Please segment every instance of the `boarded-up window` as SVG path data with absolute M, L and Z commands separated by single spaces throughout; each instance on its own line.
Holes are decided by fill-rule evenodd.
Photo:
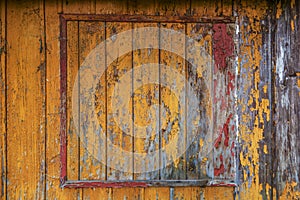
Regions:
M 226 19 L 217 19 L 213 20 L 193 18 L 142 16 L 62 15 L 61 20 L 61 90 L 62 100 L 61 157 L 62 167 L 61 178 L 63 186 L 76 187 L 100 186 L 105 187 L 164 185 L 204 185 L 209 180 L 234 180 L 235 168 L 235 141 L 236 137 L 235 114 L 235 100 L 234 31 L 233 21 Z

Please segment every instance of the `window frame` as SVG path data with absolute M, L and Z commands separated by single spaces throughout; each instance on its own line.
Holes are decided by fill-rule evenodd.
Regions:
M 209 23 L 214 24 L 218 23 L 227 24 L 235 24 L 235 17 L 215 17 L 211 18 L 191 16 L 166 16 L 144 15 L 119 15 L 87 14 L 60 14 L 60 87 L 61 104 L 60 109 L 60 163 L 61 167 L 60 174 L 60 184 L 62 188 L 81 188 L 100 187 L 104 188 L 111 187 L 117 188 L 124 187 L 133 187 L 166 186 L 170 187 L 181 186 L 226 186 L 233 187 L 237 185 L 234 182 L 226 180 L 199 179 L 197 180 L 123 180 L 72 180 L 68 180 L 67 173 L 67 21 L 90 21 L 113 22 L 136 22 L 140 23 L 147 22 L 176 23 Z

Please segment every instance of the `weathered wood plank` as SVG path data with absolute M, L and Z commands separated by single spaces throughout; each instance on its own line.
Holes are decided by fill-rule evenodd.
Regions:
M 196 16 L 205 17 L 211 17 L 220 16 L 222 12 L 222 8 L 220 5 L 221 2 L 219 1 L 213 0 L 199 1 L 195 0 L 191 0 L 191 14 Z
M 112 199 L 112 189 L 110 188 L 88 188 L 83 190 L 83 199 L 91 200 L 106 199 Z
M 122 1 L 118 0 L 112 0 L 108 1 L 104 0 L 96 0 L 96 14 L 123 14 L 127 13 L 128 15 L 128 4 L 127 0 Z
M 144 188 L 114 188 L 112 196 L 113 196 L 112 200 L 126 199 L 139 200 L 144 200 Z
M 157 10 L 158 8 L 157 3 L 158 5 L 158 1 L 156 0 L 151 0 L 147 1 L 128 1 L 127 6 L 128 6 L 128 10 L 127 13 L 129 13 L 133 15 L 139 14 L 144 15 L 151 15 L 158 14 Z
M 139 23 L 134 24 L 133 37 L 133 48 L 138 50 L 133 51 L 133 90 L 134 94 L 133 99 L 133 115 L 134 125 L 133 129 L 134 139 L 134 169 L 135 175 L 134 179 L 139 180 L 151 180 L 159 178 L 159 109 L 159 50 L 157 49 L 159 41 L 159 26 L 155 23 Z M 152 38 L 144 37 L 149 34 L 147 29 L 141 30 L 145 27 L 156 27 L 156 30 L 151 31 Z M 148 65 L 154 63 L 153 67 Z
M 156 14 L 160 15 L 171 16 L 181 16 L 190 15 L 190 0 L 158 0 L 160 1 L 156 1 Z
M 104 159 L 106 155 L 106 149 L 105 141 L 101 140 L 95 132 L 94 126 L 100 126 L 101 130 L 99 134 L 106 134 L 106 102 L 105 75 L 104 73 L 99 82 L 97 90 L 95 95 L 96 105 L 87 105 L 84 107 L 79 105 L 79 111 L 80 115 L 79 120 L 80 127 L 85 127 L 84 133 L 80 133 L 80 180 L 105 180 L 106 174 L 106 162 L 103 163 Z M 84 61 L 88 56 L 99 44 L 105 40 L 105 26 L 104 22 L 84 22 L 80 21 L 79 24 L 79 42 L 78 40 L 79 48 L 79 59 L 80 67 L 84 68 Z M 84 103 L 84 98 L 86 90 L 86 89 L 81 87 L 81 76 L 84 76 L 85 71 L 79 70 L 79 90 L 80 92 L 79 101 L 83 101 L 78 104 Z M 98 121 L 92 121 L 87 115 L 88 111 L 85 109 L 94 109 L 95 106 L 98 118 L 97 116 Z M 97 59 L 95 55 L 93 58 L 89 59 L 90 63 L 95 66 L 97 65 Z M 98 157 L 100 156 L 104 158 L 100 160 Z M 106 66 L 99 66 L 103 68 Z
M 46 98 L 46 117 L 47 122 L 46 127 L 47 132 L 46 137 L 46 168 L 47 172 L 46 181 L 46 192 L 45 199 L 74 199 L 79 197 L 79 190 L 66 190 L 60 189 L 60 158 L 59 152 L 60 152 L 60 90 L 60 73 L 59 75 L 60 68 L 59 59 L 60 55 L 59 44 L 59 20 L 57 12 L 57 7 L 56 2 L 52 2 L 46 1 L 45 4 L 46 9 L 45 12 L 46 38 L 47 49 L 46 50 L 46 91 L 47 89 Z M 76 156 L 74 160 L 77 168 L 77 162 L 78 157 Z M 77 178 L 78 172 L 75 176 L 71 175 L 71 178 Z M 76 150 L 75 154 L 78 152 Z M 77 142 L 77 139 L 74 140 Z M 73 142 L 72 140 L 69 142 Z M 70 171 L 72 172 L 72 168 Z M 72 39 L 72 32 L 71 37 Z M 76 136 L 73 137 L 77 138 Z
M 67 40 L 67 123 L 67 165 L 67 177 L 71 180 L 75 180 L 79 179 L 79 136 L 75 127 L 75 123 L 79 123 L 79 121 L 74 121 L 73 112 L 79 113 L 79 108 L 75 109 L 72 109 L 72 94 L 75 80 L 77 79 L 77 75 L 79 67 L 78 54 L 79 53 L 78 46 L 78 22 L 67 22 L 67 35 L 68 33 Z
M 222 9 L 221 16 L 233 16 L 233 5 L 234 1 L 232 0 L 223 0 L 222 3 Z
M 272 186 L 274 183 L 274 178 L 268 174 L 274 174 L 273 167 L 274 162 L 272 161 L 274 156 L 276 145 L 271 145 L 275 143 L 274 130 L 275 128 L 272 120 L 274 115 L 273 112 L 274 109 L 273 106 L 275 104 L 273 90 L 274 92 L 274 80 L 272 80 L 274 76 L 273 73 L 274 67 L 272 62 L 274 49 L 273 48 L 273 43 L 274 39 L 272 35 L 274 31 L 273 28 L 273 22 L 274 18 L 271 14 L 263 20 L 261 25 L 262 37 L 262 44 L 263 48 L 261 50 L 262 58 L 259 75 L 260 82 L 258 86 L 258 89 L 260 93 L 259 101 L 261 102 L 259 107 L 263 108 L 263 112 L 259 112 L 260 123 L 264 123 L 264 134 L 263 132 L 264 139 L 260 143 L 259 153 L 260 157 L 259 175 L 260 181 L 262 185 L 262 194 L 263 198 L 273 198 L 273 190 Z
M 133 132 L 132 127 L 131 113 L 130 113 L 132 106 L 129 104 L 130 100 L 130 96 L 126 96 L 126 92 L 132 93 L 132 74 L 130 74 L 132 69 L 132 30 L 132 23 L 124 23 L 108 22 L 106 25 L 106 36 L 108 41 L 106 46 L 107 74 L 107 121 L 107 166 L 107 180 L 131 180 L 133 177 L 133 156 L 132 149 L 133 151 L 132 136 Z M 119 53 L 123 51 L 127 52 L 123 56 Z M 121 32 L 131 30 L 125 34 L 120 34 Z M 126 79 L 124 77 L 122 81 L 122 76 L 129 77 Z
M 160 27 L 166 30 L 160 30 L 160 88 L 160 103 L 161 107 L 160 116 L 160 126 L 161 134 L 160 138 L 161 142 L 161 155 L 160 159 L 161 169 L 160 175 L 161 179 L 185 179 L 186 177 L 185 147 L 186 137 L 186 103 L 185 95 L 186 91 L 185 74 L 186 68 L 184 56 L 185 56 L 185 39 L 184 35 L 185 31 L 185 24 L 162 23 Z M 176 33 L 180 31 L 181 35 Z
M 299 124 L 300 116 L 299 104 L 300 100 L 300 77 L 287 77 L 285 81 L 286 83 L 284 88 L 276 87 L 276 97 L 277 101 L 276 110 L 276 132 L 279 134 L 276 134 L 276 155 L 277 155 L 275 159 L 277 164 L 276 168 L 277 174 L 276 183 L 277 195 L 280 196 L 286 185 L 292 182 L 298 182 L 299 178 L 299 171 L 300 161 L 299 156 L 300 150 L 299 146 L 300 130 Z M 299 190 L 299 185 L 293 189 Z
M 235 149 L 234 151 L 236 136 L 235 109 L 235 92 L 236 88 L 235 73 L 236 73 L 234 63 L 234 42 L 233 38 L 235 33 L 233 25 L 219 24 L 214 24 L 213 27 L 214 34 L 213 35 L 213 54 L 214 58 L 213 75 L 213 119 L 214 123 L 213 134 L 213 146 L 214 156 L 213 160 L 214 164 L 214 169 L 213 176 L 216 178 L 225 178 L 234 180 L 235 176 Z
M 144 194 L 145 200 L 152 200 L 156 199 L 154 200 L 165 199 L 170 199 L 170 194 L 169 189 L 170 191 L 169 187 L 158 187 L 160 188 L 154 187 L 149 187 L 144 189 Z
M 234 187 L 208 187 L 204 188 L 204 199 L 221 200 L 231 199 L 235 199 L 234 192 Z
M 8 44 L 7 67 L 7 144 L 7 177 L 9 181 L 7 189 L 7 196 L 12 199 L 39 199 L 44 198 L 45 184 L 45 72 L 45 53 L 43 4 L 38 1 L 33 1 L 29 2 L 25 1 L 7 1 L 7 40 Z
M 276 38 L 276 43 L 278 44 L 276 53 L 277 52 L 278 56 L 277 57 L 280 65 L 282 61 L 283 67 L 276 69 L 279 74 L 280 81 L 284 81 L 282 75 L 295 75 L 295 73 L 300 72 L 300 36 L 299 38 L 300 30 L 300 21 L 298 13 L 299 13 L 300 5 L 299 1 L 284 1 L 279 1 L 277 6 L 276 17 L 277 24 L 275 36 Z M 278 58 L 279 55 L 283 57 Z
M 195 107 L 188 106 L 196 103 L 187 97 L 187 114 L 194 112 L 196 112 L 198 116 L 198 120 L 196 125 L 187 127 L 187 141 L 188 145 L 186 154 L 187 170 L 187 179 L 197 179 L 209 176 L 212 177 L 212 159 L 213 153 L 212 142 L 213 128 L 212 95 L 212 89 L 211 85 L 212 81 L 212 26 L 211 24 L 189 23 L 187 26 L 187 34 L 188 40 L 186 46 L 187 71 L 187 77 L 188 83 L 192 89 L 198 100 L 199 105 Z M 187 118 L 188 124 L 193 123 Z M 196 111 L 193 109 L 196 108 Z
M 87 0 L 83 1 L 77 0 L 60 0 L 64 3 L 62 5 L 63 9 L 63 13 L 84 14 L 89 14 L 94 13 L 95 7 L 94 9 L 94 5 L 93 7 L 94 0 Z
M 1 154 L 0 159 L 0 169 L 1 173 L 0 190 L 0 196 L 3 200 L 6 196 L 6 186 L 7 188 L 6 181 L 6 175 L 7 171 L 6 164 L 7 166 L 6 159 L 6 134 L 7 136 L 6 129 L 6 109 L 7 105 L 6 92 L 6 48 L 7 50 L 6 41 L 6 1 L 1 0 L 3 1 L 0 1 L 0 34 L 0 91 L 1 95 L 0 102 L 0 136 L 0 150 Z
M 174 199 L 183 200 L 191 200 L 200 199 L 204 199 L 204 189 L 199 187 L 177 187 L 175 188 L 174 189 Z M 210 198 L 205 198 L 208 199 Z
M 265 51 L 263 39 L 262 24 L 267 22 L 263 21 L 267 15 L 268 7 L 267 2 L 261 1 L 243 1 L 236 5 L 236 9 L 239 13 L 239 20 L 238 25 L 240 31 L 239 40 L 239 58 L 238 62 L 239 70 L 237 96 L 238 100 L 237 105 L 239 133 L 238 160 L 239 171 L 237 171 L 238 181 L 241 185 L 239 194 L 241 199 L 249 199 L 268 198 L 272 198 L 273 189 L 270 184 L 265 184 L 263 179 L 260 179 L 260 173 L 267 173 L 262 168 L 268 169 L 272 163 L 264 162 L 261 158 L 260 150 L 263 150 L 260 145 L 264 144 L 264 137 L 274 137 L 272 132 L 267 128 L 269 124 L 264 124 L 267 119 L 271 120 L 270 115 L 271 111 L 268 105 L 268 99 L 264 98 L 266 94 L 270 95 L 271 88 L 267 88 L 266 82 L 261 82 L 260 78 L 264 76 L 263 72 L 267 73 L 266 70 L 266 65 L 262 59 L 263 53 Z M 263 88 L 268 89 L 265 93 Z M 271 180 L 273 176 L 269 176 Z M 269 146 L 270 144 L 265 143 Z

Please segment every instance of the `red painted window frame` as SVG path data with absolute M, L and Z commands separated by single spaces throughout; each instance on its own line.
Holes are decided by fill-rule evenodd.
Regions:
M 216 181 L 210 182 L 211 179 L 187 180 L 145 180 L 141 181 L 133 180 L 128 181 L 116 180 L 111 181 L 105 180 L 68 180 L 67 175 L 67 102 L 67 21 L 91 21 L 114 22 L 151 22 L 174 23 L 221 23 L 225 24 L 230 23 L 235 23 L 235 17 L 221 17 L 207 18 L 203 17 L 201 18 L 194 16 L 170 16 L 138 15 L 117 15 L 83 14 L 60 14 L 60 94 L 61 98 L 60 117 L 60 162 L 61 166 L 60 175 L 60 184 L 62 188 L 81 188 L 102 187 L 106 188 L 110 187 L 114 188 L 129 187 L 170 186 L 168 187 L 181 186 L 226 186 L 233 187 L 237 185 L 233 182 L 223 181 Z

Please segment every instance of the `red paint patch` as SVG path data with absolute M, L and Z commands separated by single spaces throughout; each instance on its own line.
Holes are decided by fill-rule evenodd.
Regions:
M 232 56 L 233 54 L 233 49 L 234 43 L 232 37 L 230 37 L 227 33 L 226 28 L 226 24 L 214 24 L 213 29 L 214 32 L 213 37 L 213 48 L 214 52 L 213 52 L 215 64 L 215 71 L 218 70 L 224 69 L 227 67 L 226 58 Z
M 226 94 L 229 95 L 231 94 L 229 93 L 233 90 L 234 86 L 233 83 L 234 79 L 234 75 L 232 74 L 230 73 L 232 72 L 228 72 L 228 76 L 229 80 L 228 81 L 227 90 Z
M 215 144 L 214 143 L 215 148 L 219 148 L 218 147 L 221 142 L 222 136 L 222 134 L 223 133 L 219 134 L 218 138 L 216 139 Z
M 224 173 L 225 171 L 224 165 L 223 162 L 223 157 L 224 156 L 220 155 L 220 161 L 221 163 L 219 168 L 215 168 L 214 171 L 214 176 L 219 176 L 219 175 Z
M 233 152 L 234 148 L 234 142 L 232 142 L 230 150 L 232 156 L 234 156 L 234 150 Z
M 220 131 L 220 133 L 216 140 L 214 144 L 215 148 L 218 148 L 222 140 L 222 136 L 224 132 L 224 138 L 225 136 L 224 142 L 224 146 L 228 147 L 229 145 L 229 124 L 231 119 L 233 115 L 234 114 L 230 114 L 225 123 L 223 126 L 223 127 Z
M 230 114 L 226 121 L 226 122 L 223 126 L 223 132 L 225 137 L 224 141 L 224 145 L 227 147 L 229 146 L 229 124 L 232 117 L 232 114 Z

